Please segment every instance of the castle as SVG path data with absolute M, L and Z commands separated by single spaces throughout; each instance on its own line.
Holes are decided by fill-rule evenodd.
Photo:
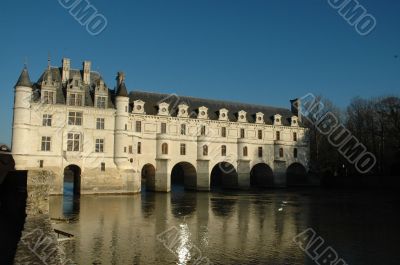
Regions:
M 115 89 L 109 89 L 99 73 L 91 70 L 91 62 L 83 61 L 83 69 L 71 69 L 71 60 L 64 58 L 61 67 L 53 67 L 49 64 L 36 83 L 32 83 L 25 66 L 15 86 L 15 92 L 12 141 L 12 150 L 17 170 L 48 170 L 53 172 L 52 194 L 62 194 L 65 178 L 73 179 L 75 193 L 85 194 L 108 193 L 131 193 L 140 192 L 142 187 L 150 190 L 167 192 L 171 190 L 171 181 L 177 176 L 183 181 L 185 188 L 197 190 L 209 190 L 214 187 L 247 189 L 251 186 L 285 186 L 291 181 L 303 179 L 308 168 L 309 156 L 309 143 L 307 139 L 307 129 L 303 126 L 295 108 L 287 109 L 255 105 L 137 91 L 127 92 L 124 73 L 118 72 Z

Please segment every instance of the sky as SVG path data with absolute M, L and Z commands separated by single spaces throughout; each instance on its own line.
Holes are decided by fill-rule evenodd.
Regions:
M 32 81 L 36 81 L 47 66 L 49 53 L 52 66 L 60 66 L 62 57 L 70 58 L 73 68 L 81 69 L 83 60 L 92 60 L 92 70 L 99 71 L 110 88 L 115 87 L 115 76 L 118 71 L 125 71 L 127 89 L 148 91 L 276 106 L 290 108 L 289 100 L 310 93 L 324 96 L 341 108 L 345 108 L 352 98 L 359 96 L 366 98 L 389 95 L 400 95 L 400 0 L 357 0 L 376 20 L 376 27 L 368 36 L 362 36 L 325 0 L 105 0 L 89 1 L 107 21 L 107 27 L 97 36 L 92 35 L 59 3 L 79 0 L 2 0 L 0 23 L 0 87 L 2 95 L 0 99 L 1 110 L 0 115 L 0 142 L 10 144 L 11 139 L 14 86 L 25 63 L 27 64 Z

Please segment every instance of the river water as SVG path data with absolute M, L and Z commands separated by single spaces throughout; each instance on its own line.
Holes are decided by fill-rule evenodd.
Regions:
M 307 228 L 311 228 L 326 242 L 316 251 L 320 253 L 328 246 L 332 247 L 342 259 L 350 265 L 399 265 L 400 228 L 399 207 L 399 196 L 392 192 L 309 190 L 273 190 L 238 192 L 189 192 L 176 188 L 172 193 L 157 193 L 145 192 L 136 195 L 108 196 L 83 196 L 75 199 L 71 196 L 51 196 L 50 209 L 52 218 L 66 218 L 70 221 L 55 221 L 55 228 L 73 234 L 75 239 L 63 243 L 67 256 L 77 264 L 194 264 L 194 260 L 200 257 L 204 265 L 207 260 L 215 264 L 269 264 L 274 265 L 297 264 L 316 264 L 292 239 Z

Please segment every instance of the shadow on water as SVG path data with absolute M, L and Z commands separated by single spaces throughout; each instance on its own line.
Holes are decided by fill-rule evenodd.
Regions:
M 147 218 L 151 217 L 154 214 L 156 202 L 156 197 L 157 193 L 152 191 L 147 191 L 145 185 L 142 185 L 141 198 L 141 207 L 144 217 Z
M 171 187 L 171 195 L 172 213 L 176 218 L 188 216 L 192 214 L 196 211 L 197 201 L 197 193 L 193 191 L 186 191 L 184 185 L 180 184 L 173 184 Z
M 217 189 L 213 189 L 213 191 L 211 194 L 210 201 L 210 205 L 213 212 L 216 216 L 223 217 L 227 217 L 231 215 L 234 211 L 237 200 L 235 197 L 236 192 L 232 191 L 228 191 L 221 189 L 215 188 Z

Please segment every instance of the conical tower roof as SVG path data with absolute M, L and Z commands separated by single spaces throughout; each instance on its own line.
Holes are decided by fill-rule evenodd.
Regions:
M 127 89 L 125 84 L 126 83 L 122 81 L 120 85 L 119 85 L 117 89 L 116 96 L 119 96 L 128 97 L 128 94 Z
M 28 71 L 26 67 L 24 67 L 16 84 L 15 87 L 19 86 L 32 87 L 32 83 L 31 83 Z

